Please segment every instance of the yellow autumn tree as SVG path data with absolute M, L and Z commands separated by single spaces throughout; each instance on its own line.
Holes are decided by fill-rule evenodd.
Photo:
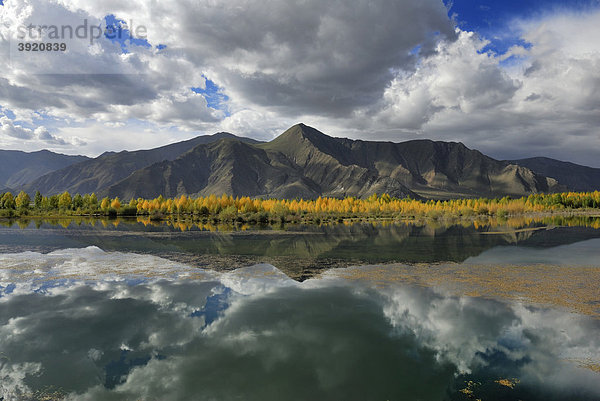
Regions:
M 110 205 L 110 199 L 107 197 L 106 197 L 102 199 L 100 207 L 104 210 L 108 209 Z
M 115 209 L 118 210 L 121 208 L 121 204 L 119 199 L 117 196 L 110 204 L 110 206 Z

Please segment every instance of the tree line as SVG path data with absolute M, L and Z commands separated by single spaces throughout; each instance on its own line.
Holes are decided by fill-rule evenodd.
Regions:
M 423 216 L 435 218 L 446 216 L 467 216 L 485 215 L 499 217 L 529 213 L 590 208 L 600 208 L 600 191 L 582 193 L 570 192 L 551 194 L 536 194 L 514 199 L 510 197 L 491 199 L 486 198 L 472 199 L 456 199 L 443 201 L 406 199 L 394 198 L 387 194 L 375 194 L 363 200 L 355 197 L 337 198 L 321 197 L 312 200 L 298 199 L 265 199 L 246 197 L 234 197 L 230 195 L 190 197 L 185 195 L 174 198 L 166 198 L 162 196 L 152 199 L 137 198 L 126 201 L 117 198 L 105 197 L 99 200 L 96 194 L 72 195 L 68 192 L 45 197 L 37 190 L 32 201 L 28 194 L 22 191 L 16 196 L 9 192 L 0 194 L 0 215 L 5 217 L 41 214 L 66 215 L 147 216 L 158 218 L 168 215 L 189 215 L 201 218 L 212 218 L 224 221 L 236 220 L 245 221 L 249 219 L 260 221 L 278 220 L 285 221 L 295 217 L 374 217 Z

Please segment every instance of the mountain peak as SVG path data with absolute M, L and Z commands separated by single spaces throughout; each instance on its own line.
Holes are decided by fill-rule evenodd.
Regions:
M 335 141 L 335 139 L 321 132 L 314 128 L 302 123 L 299 123 L 289 128 L 284 132 L 269 143 L 269 147 L 276 148 L 283 146 L 295 145 L 299 145 L 304 142 L 308 141 L 315 145 L 326 142 Z
M 311 126 L 307 125 L 303 123 L 298 123 L 287 130 L 279 136 L 287 135 L 285 134 L 291 135 L 289 134 L 296 135 L 301 135 L 305 137 L 310 139 L 319 138 L 332 138 L 331 136 L 327 135 L 315 128 Z
M 329 136 L 312 127 L 300 123 L 291 127 L 272 141 L 261 146 L 265 149 L 279 151 L 293 156 L 296 162 L 304 162 L 309 160 L 314 156 L 312 152 L 316 152 L 330 156 L 336 159 L 345 165 L 352 164 L 349 155 L 349 150 L 344 144 L 342 139 Z
M 48 194 L 61 193 L 65 191 L 128 197 L 210 193 L 214 192 L 267 197 L 368 196 L 375 192 L 385 192 L 395 196 L 425 196 L 440 198 L 466 196 L 522 195 L 556 189 L 555 180 L 576 186 L 597 188 L 600 179 L 589 168 L 569 166 L 557 161 L 535 159 L 535 168 L 510 166 L 505 162 L 490 158 L 457 142 L 418 140 L 399 143 L 354 140 L 331 137 L 303 123 L 298 123 L 270 142 L 260 142 L 223 132 L 198 137 L 152 149 L 118 153 L 105 153 L 104 157 L 83 161 L 65 156 L 68 162 L 47 167 L 44 154 L 16 154 L 12 159 L 6 153 L 1 156 L 0 174 L 3 166 L 31 166 L 33 162 L 23 163 L 14 157 L 36 157 L 44 162 L 35 164 L 35 172 L 51 171 L 32 180 L 28 171 L 9 171 L 9 179 L 0 180 L 0 187 L 23 188 Z M 556 173 L 565 170 L 579 179 Z

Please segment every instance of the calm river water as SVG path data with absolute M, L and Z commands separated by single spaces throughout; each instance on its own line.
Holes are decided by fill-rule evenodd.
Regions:
M 592 218 L 576 224 L 542 221 L 497 225 L 398 223 L 286 227 L 282 230 L 227 230 L 223 228 L 125 222 L 23 222 L 0 225 L 0 396 L 7 400 L 552 400 L 600 400 L 600 231 Z

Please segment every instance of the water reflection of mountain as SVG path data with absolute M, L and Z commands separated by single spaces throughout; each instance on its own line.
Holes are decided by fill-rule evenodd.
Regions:
M 46 223 L 13 225 L 9 228 L 0 228 L 0 252 L 14 252 L 30 250 L 46 252 L 58 249 L 97 246 L 107 251 L 147 253 L 181 261 L 198 266 L 220 269 L 230 269 L 262 261 L 272 263 L 293 277 L 304 278 L 324 268 L 362 264 L 397 262 L 410 263 L 460 262 L 495 247 L 515 244 L 524 247 L 552 247 L 600 237 L 600 230 L 586 227 L 554 227 L 545 222 L 534 222 L 519 228 L 457 224 L 452 225 L 413 223 L 381 224 L 360 223 L 351 225 L 341 224 L 326 226 L 288 226 L 284 230 L 208 231 L 182 231 L 166 225 L 148 226 L 134 222 L 104 223 L 54 225 Z

